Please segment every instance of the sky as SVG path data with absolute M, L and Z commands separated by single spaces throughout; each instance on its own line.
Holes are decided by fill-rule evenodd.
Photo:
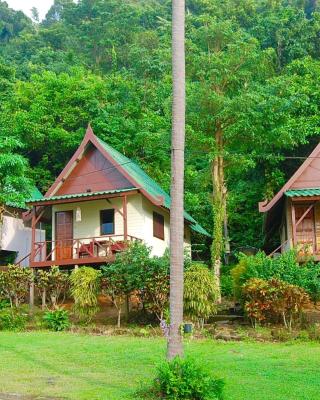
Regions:
M 43 19 L 51 6 L 53 4 L 54 0 L 5 0 L 8 4 L 10 8 L 17 10 L 21 10 L 22 11 L 29 16 L 31 16 L 31 11 L 30 11 L 32 7 L 36 7 L 38 10 L 40 19 Z

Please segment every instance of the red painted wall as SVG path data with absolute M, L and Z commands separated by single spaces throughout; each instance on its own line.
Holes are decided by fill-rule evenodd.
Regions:
M 100 152 L 94 146 L 90 146 L 85 152 L 78 164 L 59 189 L 56 194 L 57 195 L 74 194 L 85 193 L 90 190 L 92 192 L 102 191 L 116 189 L 130 188 L 132 185 Z

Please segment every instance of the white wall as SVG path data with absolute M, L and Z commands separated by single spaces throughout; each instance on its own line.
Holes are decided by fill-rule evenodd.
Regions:
M 149 246 L 152 247 L 152 255 L 161 256 L 169 246 L 170 236 L 169 227 L 170 222 L 169 211 L 155 206 L 140 194 L 127 196 L 127 207 L 128 235 L 141 239 Z M 115 207 L 115 235 L 120 235 L 119 240 L 123 239 L 124 228 L 123 223 L 123 217 L 116 209 L 122 210 L 122 198 L 111 198 L 109 203 L 106 199 L 74 203 L 62 204 L 56 205 L 52 207 L 52 240 L 55 240 L 55 213 L 59 211 L 73 211 L 74 215 L 73 220 L 73 225 L 74 239 L 96 237 L 100 237 L 100 210 L 111 208 Z M 153 237 L 153 210 L 163 215 L 165 220 L 165 240 L 163 240 Z M 186 225 L 185 234 L 185 245 L 191 252 L 190 243 L 190 228 Z M 76 222 L 76 211 L 77 207 L 81 207 L 81 222 Z
M 100 237 L 100 210 L 115 208 L 115 230 L 114 235 L 118 235 L 123 236 L 124 232 L 124 228 L 123 217 L 118 210 L 122 211 L 122 198 L 111 198 L 109 203 L 106 199 L 74 203 L 56 205 L 52 207 L 52 219 L 53 223 L 52 228 L 52 240 L 55 240 L 55 213 L 59 211 L 73 211 L 73 230 L 75 239 L 95 237 Z M 143 220 L 141 200 L 141 194 L 128 196 L 127 207 L 128 235 L 130 235 L 138 238 L 142 238 L 143 232 Z M 76 222 L 76 210 L 79 206 L 81 210 L 81 222 Z M 119 237 L 119 239 L 123 239 L 123 237 Z
M 150 201 L 143 197 L 142 202 L 143 207 L 144 223 L 144 235 L 143 239 L 147 245 L 152 247 L 152 254 L 154 255 L 161 256 L 170 245 L 170 215 L 169 211 L 157 206 L 153 205 Z M 153 236 L 153 212 L 156 212 L 164 216 L 164 240 L 157 238 Z M 191 234 L 189 226 L 185 224 L 185 232 L 184 245 L 187 252 L 191 255 Z
M 1 239 L 0 246 L 1 250 L 13 251 L 18 253 L 17 257 L 15 261 L 19 261 L 26 256 L 31 252 L 31 245 L 32 231 L 30 227 L 25 227 L 22 219 L 12 217 L 4 215 L 1 232 Z M 36 229 L 36 241 L 45 241 L 45 230 Z M 23 266 L 29 266 L 29 259 L 25 259 L 21 264 Z

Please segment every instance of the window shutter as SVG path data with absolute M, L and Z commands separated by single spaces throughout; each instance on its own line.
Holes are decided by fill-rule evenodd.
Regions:
M 164 216 L 155 212 L 153 212 L 153 236 L 162 240 L 164 240 Z

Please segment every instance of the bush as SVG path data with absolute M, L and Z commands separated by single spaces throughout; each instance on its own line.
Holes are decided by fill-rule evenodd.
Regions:
M 61 309 L 57 309 L 53 311 L 49 311 L 44 314 L 43 319 L 45 323 L 48 328 L 54 331 L 62 331 L 67 329 L 70 327 L 69 314 L 66 310 Z
M 90 267 L 83 267 L 73 270 L 70 277 L 71 287 L 71 293 L 74 300 L 74 310 L 76 314 L 79 318 L 83 319 L 87 322 L 89 322 L 98 310 L 98 295 L 100 290 L 101 282 L 101 272 Z
M 303 309 L 310 301 L 308 294 L 301 288 L 276 279 L 271 279 L 267 281 L 261 279 L 253 278 L 246 283 L 243 288 L 243 293 L 245 297 L 245 310 L 255 326 L 257 321 L 262 322 L 260 321 L 268 320 L 273 322 L 281 319 L 287 329 L 291 330 L 293 322 L 301 313 Z
M 169 298 L 170 282 L 169 273 L 170 265 L 169 256 L 166 252 L 162 257 L 152 257 L 150 260 L 150 265 L 148 270 L 145 275 L 143 285 L 139 292 L 140 299 L 147 311 L 157 317 L 160 322 L 164 319 L 164 315 L 169 305 Z
M 52 307 L 55 308 L 60 303 L 64 301 L 67 292 L 69 287 L 69 277 L 67 273 L 60 271 L 59 266 L 53 266 L 48 270 L 40 270 L 36 272 L 35 279 L 35 285 L 39 292 L 41 296 L 42 302 L 42 309 L 46 308 L 47 299 L 49 299 Z
M 221 275 L 220 278 L 220 285 L 221 295 L 224 297 L 230 298 L 233 297 L 234 292 L 233 285 L 233 281 L 232 276 L 228 274 L 229 275 Z
M 0 272 L 0 293 L 1 297 L 10 301 L 11 306 L 19 307 L 22 302 L 26 299 L 29 293 L 29 288 L 32 281 L 32 272 L 30 268 L 24 268 L 19 266 L 13 265 L 9 265 L 7 270 Z
M 176 357 L 174 360 L 163 363 L 158 369 L 158 376 L 155 385 L 158 396 L 157 398 L 161 398 L 173 400 L 213 400 L 222 399 L 222 394 L 224 383 L 222 380 L 213 378 L 203 367 L 199 365 L 193 360 L 189 358 L 183 359 Z
M 18 310 L 10 308 L 5 308 L 0 311 L 0 330 L 19 331 L 25 330 L 25 326 L 27 321 L 27 316 L 23 314 Z
M 202 264 L 194 264 L 185 272 L 184 279 L 184 308 L 185 314 L 194 320 L 198 320 L 203 327 L 203 322 L 211 316 L 216 313 L 217 309 L 216 305 L 219 295 L 219 288 L 217 284 L 216 278 L 212 272 L 207 267 Z
M 302 288 L 308 293 L 313 301 L 320 299 L 320 264 L 316 263 L 311 260 L 304 264 L 299 264 L 297 261 L 297 253 L 293 250 L 282 254 L 278 257 L 273 258 L 266 256 L 265 252 L 260 252 L 253 256 L 241 255 L 239 263 L 231 272 L 235 294 L 238 299 L 241 298 L 242 291 L 241 288 L 250 278 L 258 278 L 268 280 L 274 278 Z

